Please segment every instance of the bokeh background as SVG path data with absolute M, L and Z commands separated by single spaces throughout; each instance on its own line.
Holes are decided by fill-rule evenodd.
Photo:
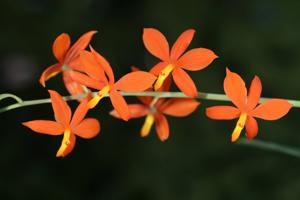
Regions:
M 168 118 L 171 129 L 170 139 L 162 144 L 153 130 L 147 139 L 139 138 L 139 131 L 144 119 L 132 120 L 127 123 L 112 118 L 108 113 L 112 107 L 107 99 L 88 115 L 100 118 L 102 125 L 101 135 L 92 140 L 78 139 L 77 145 L 72 154 L 64 159 L 54 158 L 62 138 L 36 134 L 21 125 L 21 122 L 36 119 L 52 119 L 53 115 L 50 104 L 18 109 L 0 115 L 1 130 L 0 139 L 0 199 L 131 199 L 155 200 L 237 199 L 300 199 L 300 188 L 299 159 L 285 155 L 230 143 L 230 133 L 236 122 L 211 121 L 203 115 L 205 107 L 219 103 L 203 101 L 199 109 L 188 118 Z M 25 99 L 47 98 L 48 94 L 38 83 L 39 75 L 46 67 L 55 62 L 51 49 L 54 38 L 61 32 L 69 32 L 74 42 L 82 33 L 93 29 L 100 30 L 92 42 L 93 46 L 111 62 L 117 77 L 129 72 L 132 65 L 148 70 L 157 60 L 146 51 L 142 42 L 142 27 L 155 27 L 162 31 L 172 44 L 182 31 L 188 28 L 195 28 L 197 32 L 191 47 L 204 47 L 212 49 L 221 57 L 203 71 L 191 73 L 200 91 L 223 93 L 222 85 L 225 73 L 225 66 L 242 75 L 249 85 L 254 75 L 259 75 L 263 82 L 263 95 L 270 97 L 299 98 L 300 52 L 300 1 L 262 0 L 243 1 L 237 0 L 135 0 L 131 1 L 113 0 L 87 0 L 83 1 L 65 0 L 0 0 L 0 92 L 14 93 Z M 259 121 L 260 127 L 259 139 L 300 147 L 299 124 L 300 111 L 294 108 L 287 117 L 275 122 Z M 48 82 L 48 87 L 66 93 L 61 82 L 61 77 L 57 77 Z M 76 108 L 76 102 L 71 102 L 72 107 Z M 132 97 L 128 102 L 136 102 Z M 1 106 L 11 102 L 1 102 Z

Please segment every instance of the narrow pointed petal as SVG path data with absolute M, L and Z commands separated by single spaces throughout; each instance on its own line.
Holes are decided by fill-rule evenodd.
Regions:
M 151 68 L 150 73 L 155 74 L 153 75 L 158 76 L 161 72 L 168 64 L 168 62 L 160 62 L 158 63 Z
M 67 52 L 70 47 L 71 40 L 69 35 L 65 33 L 63 33 L 59 35 L 55 40 L 52 47 L 54 56 L 55 56 L 57 60 L 61 63 L 64 61 L 65 56 Z
M 138 118 L 146 116 L 150 111 L 148 107 L 142 104 L 129 104 L 128 106 L 130 113 L 131 118 Z M 120 117 L 117 112 L 116 110 L 112 110 L 109 114 L 116 118 L 120 118 Z
M 92 46 L 90 46 L 91 51 L 94 55 L 96 60 L 100 65 L 103 69 L 108 77 L 109 83 L 112 84 L 115 82 L 114 78 L 114 74 L 112 68 L 107 60 L 101 55 L 92 48 Z
M 165 116 L 161 114 L 156 114 L 155 117 L 155 126 L 157 134 L 160 140 L 163 141 L 167 140 L 169 136 L 169 125 L 167 120 Z
M 191 42 L 194 36 L 195 32 L 195 30 L 193 29 L 188 29 L 180 35 L 172 47 L 171 52 L 171 60 L 176 60 L 184 53 Z
M 57 92 L 52 90 L 48 90 L 52 103 L 52 107 L 54 112 L 55 118 L 57 122 L 61 123 L 66 127 L 69 125 L 71 117 L 71 110 L 69 106 Z
M 114 89 L 111 89 L 110 94 L 109 92 L 111 102 L 114 108 L 122 120 L 128 121 L 131 116 L 130 117 L 130 112 L 127 104 L 123 96 L 118 92 Z
M 80 137 L 85 139 L 89 139 L 94 137 L 99 134 L 100 130 L 100 124 L 98 120 L 93 118 L 87 118 L 85 119 L 75 127 L 73 128 L 73 132 Z
M 165 37 L 161 32 L 156 29 L 152 28 L 144 28 L 143 35 L 143 41 L 146 48 L 151 54 L 160 59 L 164 61 L 170 60 L 169 59 L 169 46 L 168 42 Z
M 207 117 L 212 118 L 210 119 L 221 120 L 231 120 L 239 117 L 240 115 L 240 110 L 232 106 L 213 106 L 206 109 L 206 113 Z
M 205 68 L 213 62 L 218 56 L 214 54 L 214 52 L 208 49 L 202 48 L 195 48 L 197 49 L 193 49 L 187 52 L 181 57 L 179 59 L 177 63 L 177 66 L 182 67 L 182 68 L 187 70 L 194 71 L 200 70 Z
M 224 82 L 224 90 L 229 99 L 239 108 L 242 109 L 246 108 L 245 107 L 247 95 L 247 90 L 245 86 L 245 83 L 241 77 L 236 73 L 231 72 L 227 67 L 226 72 L 226 76 Z
M 65 59 L 66 64 L 67 64 L 74 59 L 76 59 L 79 55 L 80 51 L 84 50 L 89 44 L 94 34 L 98 32 L 96 31 L 89 31 L 81 36 L 74 44 L 67 53 L 66 56 L 66 61 Z
M 166 101 L 157 109 L 159 110 L 165 114 L 172 116 L 179 117 L 183 117 L 187 116 L 196 110 L 200 103 L 197 101 L 193 99 L 179 99 L 174 98 Z
M 73 71 L 73 73 L 71 75 L 72 79 L 80 84 L 81 84 L 90 88 L 91 88 L 95 89 L 100 90 L 105 86 L 104 82 L 95 80 L 88 76 L 84 74 L 79 72 Z
M 252 118 L 254 117 L 248 116 L 247 120 L 246 121 L 246 134 L 247 138 L 251 140 L 255 138 L 257 136 L 258 130 L 258 125 L 256 119 Z
M 78 96 L 76 95 L 84 94 L 85 92 L 84 86 L 80 84 L 74 80 L 72 79 L 72 75 L 70 74 L 74 73 L 73 70 L 67 70 L 63 72 L 63 78 L 64 84 L 69 93 L 73 96 Z
M 73 127 L 73 126 L 77 126 L 84 118 L 86 115 L 88 111 L 88 107 L 87 106 L 88 102 L 88 98 L 86 98 L 81 101 L 81 102 L 78 106 L 73 115 L 70 125 Z
M 147 72 L 139 71 L 137 72 L 133 72 L 129 73 L 124 76 L 118 81 L 115 83 L 115 87 L 119 90 L 125 91 L 128 92 L 139 92 L 144 91 L 147 89 L 151 88 L 151 87 L 156 79 L 156 77 L 152 74 Z
M 61 124 L 54 121 L 46 120 L 32 120 L 34 121 L 23 122 L 22 124 L 25 126 L 38 133 L 46 134 L 51 135 L 60 135 L 64 132 L 64 128 Z
M 252 116 L 255 117 L 267 120 L 276 120 L 281 118 L 287 114 L 292 107 L 292 103 L 291 105 L 287 100 L 277 99 L 270 99 L 272 100 L 268 100 L 261 104 L 257 107 L 251 112 Z
M 255 76 L 251 83 L 248 96 L 247 103 L 247 109 L 249 110 L 253 110 L 255 108 L 259 101 L 261 95 L 262 89 L 262 85 L 260 80 L 259 77 Z
M 190 77 L 183 69 L 179 68 L 175 68 L 173 72 L 173 78 L 175 83 L 182 92 L 186 95 L 193 98 L 197 96 L 198 92 L 197 93 L 197 89 L 193 81 Z
M 76 142 L 76 136 L 72 133 L 70 133 L 69 137 L 65 137 L 64 135 L 64 138 L 60 147 L 58 151 L 57 152 L 56 157 L 65 157 L 72 152 L 75 146 Z
M 42 86 L 45 87 L 45 82 L 56 75 L 61 72 L 61 64 L 57 63 L 57 64 L 52 65 L 46 69 L 45 69 L 40 77 L 39 81 Z
M 107 79 L 104 73 L 104 71 L 100 65 L 96 60 L 94 54 L 85 50 L 84 50 L 80 52 L 80 58 L 81 62 L 84 67 L 84 72 L 86 73 L 91 77 L 96 80 L 100 80 L 106 83 L 107 85 Z

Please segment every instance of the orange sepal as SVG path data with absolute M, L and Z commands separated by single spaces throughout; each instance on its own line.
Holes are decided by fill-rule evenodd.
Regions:
M 164 102 L 158 109 L 159 110 L 165 114 L 172 116 L 180 117 L 184 117 L 187 116 L 196 110 L 200 103 L 197 101 L 193 99 L 178 99 L 174 98 Z
M 138 72 L 132 72 L 127 74 L 120 79 L 115 84 L 116 89 L 128 92 L 140 92 L 150 88 L 156 79 L 156 78 L 153 74 L 146 72 L 140 71 L 136 71 Z
M 247 109 L 250 110 L 254 109 L 258 103 L 261 95 L 262 90 L 262 86 L 261 81 L 258 76 L 255 76 L 251 83 L 248 95 L 247 104 Z
M 241 77 L 236 73 L 231 72 L 227 67 L 226 69 L 226 76 L 224 82 L 224 90 L 229 99 L 239 108 L 243 110 L 245 107 L 247 95 L 247 90 L 245 86 L 245 83 Z
M 46 69 L 45 69 L 40 77 L 39 81 L 42 86 L 45 87 L 45 82 L 49 79 L 56 75 L 57 74 L 61 72 L 61 64 L 57 63 L 57 64 L 52 65 Z
M 73 115 L 70 125 L 73 126 L 77 126 L 85 117 L 88 111 L 88 107 L 87 106 L 89 99 L 90 98 L 86 98 L 84 99 L 83 99 L 76 109 Z
M 67 70 L 63 72 L 63 78 L 64 84 L 68 92 L 73 96 L 79 95 L 85 93 L 84 86 L 80 84 L 79 83 L 72 79 L 72 73 L 74 73 L 74 71 L 72 70 Z
M 156 29 L 152 28 L 144 28 L 143 35 L 143 41 L 146 48 L 151 54 L 160 59 L 164 61 L 170 60 L 169 59 L 169 46 L 168 42 L 165 37 L 161 32 Z
M 252 139 L 253 139 L 257 136 L 258 130 L 258 125 L 256 119 L 255 120 L 252 116 L 248 116 L 246 122 L 246 134 L 247 138 L 251 140 Z
M 105 86 L 104 82 L 95 80 L 88 76 L 84 74 L 79 72 L 73 71 L 73 73 L 71 75 L 72 79 L 77 82 L 90 88 L 91 88 L 95 89 L 100 90 Z
M 54 112 L 55 118 L 57 122 L 61 123 L 66 127 L 69 125 L 71 117 L 71 110 L 69 106 L 57 92 L 52 90 L 48 90 L 52 103 L 52 107 Z
M 218 56 L 214 54 L 214 52 L 208 49 L 202 48 L 196 48 L 187 52 L 178 60 L 176 65 L 183 68 L 184 69 L 192 71 L 195 71 L 200 70 L 206 67 L 212 63 Z
M 70 37 L 67 33 L 63 33 L 59 35 L 55 40 L 52 47 L 53 53 L 57 60 L 61 63 L 64 61 L 65 56 L 67 52 L 70 47 L 71 39 L 70 41 Z
M 77 125 L 77 126 L 73 128 L 73 132 L 80 137 L 87 139 L 89 139 L 95 137 L 100 131 L 100 124 L 98 120 L 93 118 L 86 118 Z
M 268 100 L 256 107 L 251 113 L 252 116 L 255 117 L 267 120 L 276 120 L 281 118 L 288 113 L 291 108 L 292 108 L 292 104 L 290 104 L 287 100 L 279 99 L 270 99 L 272 100 Z
M 172 47 L 171 51 L 170 56 L 172 60 L 177 60 L 184 52 L 187 48 L 191 42 L 194 36 L 195 32 L 195 30 L 193 29 L 189 29 L 185 31 L 178 37 L 178 38 Z
M 63 134 L 64 128 L 60 123 L 54 121 L 46 120 L 32 120 L 34 121 L 23 122 L 22 124 L 27 127 L 36 132 L 44 134 L 53 135 L 59 135 Z
M 190 77 L 183 69 L 179 68 L 175 68 L 173 71 L 173 78 L 175 83 L 182 92 L 186 95 L 193 98 L 197 96 L 198 92 L 197 93 L 197 89 L 193 81 Z
M 229 120 L 237 118 L 240 116 L 240 110 L 232 106 L 211 106 L 213 107 L 206 108 L 206 113 L 207 117 L 212 118 L 210 119 L 223 120 Z
M 155 126 L 157 134 L 160 140 L 163 141 L 167 140 L 169 136 L 169 125 L 167 120 L 165 116 L 161 114 L 157 114 L 159 113 L 155 114 Z
M 130 112 L 127 104 L 123 96 L 115 89 L 111 89 L 109 94 L 111 102 L 116 111 L 120 117 L 121 118 L 126 121 L 128 121 L 130 117 Z
M 66 59 L 65 61 L 67 64 L 79 56 L 80 51 L 84 50 L 89 44 L 94 34 L 98 32 L 96 31 L 89 31 L 81 36 L 73 45 L 69 50 L 66 55 Z
M 129 104 L 128 106 L 130 113 L 131 118 L 138 118 L 146 116 L 150 111 L 148 107 L 142 104 Z M 112 110 L 109 114 L 116 118 L 120 118 L 120 117 L 116 111 L 117 110 Z

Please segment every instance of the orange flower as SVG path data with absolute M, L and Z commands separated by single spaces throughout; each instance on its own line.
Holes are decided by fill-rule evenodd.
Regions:
M 100 131 L 100 125 L 97 119 L 91 118 L 84 118 L 88 110 L 87 107 L 88 100 L 84 99 L 77 108 L 71 120 L 72 113 L 70 108 L 60 95 L 57 92 L 49 90 L 50 95 L 53 109 L 56 121 L 44 120 L 36 120 L 25 122 L 22 125 L 26 126 L 36 132 L 51 135 L 64 135 L 61 145 L 56 155 L 58 157 L 64 157 L 68 155 L 73 149 L 75 145 L 76 139 L 75 135 L 83 138 L 88 139 L 95 137 Z
M 132 92 L 140 92 L 145 90 L 151 87 L 154 82 L 156 77 L 150 73 L 141 71 L 128 73 L 116 82 L 115 81 L 113 71 L 110 65 L 107 60 L 92 48 L 91 47 L 91 52 L 86 51 L 82 51 L 80 54 L 81 61 L 84 67 L 84 72 L 88 75 L 78 72 L 74 72 L 71 77 L 76 81 L 85 86 L 99 90 L 96 96 L 89 101 L 88 106 L 90 108 L 94 108 L 105 95 L 109 95 L 112 104 L 122 119 L 127 121 L 130 117 L 130 114 L 127 103 L 119 91 Z
M 71 78 L 71 74 L 73 73 L 73 69 L 77 70 L 82 71 L 81 62 L 80 64 L 79 55 L 80 51 L 85 49 L 90 42 L 93 36 L 97 31 L 90 31 L 81 36 L 74 44 L 71 48 L 69 43 L 71 43 L 69 34 L 64 33 L 60 34 L 55 40 L 52 47 L 54 55 L 59 62 L 53 65 L 52 65 L 45 70 L 42 74 L 39 81 L 45 88 L 45 81 L 56 75 L 61 72 L 63 72 L 63 79 L 65 86 L 71 95 L 76 95 L 84 93 L 84 88 L 78 83 Z
M 180 35 L 172 47 L 170 51 L 168 42 L 163 34 L 157 30 L 152 28 L 145 28 L 143 35 L 143 41 L 146 48 L 150 53 L 162 61 L 157 64 L 151 69 L 151 73 L 152 73 L 158 76 L 158 78 L 154 86 L 154 89 L 157 90 L 160 88 L 165 80 L 171 73 L 175 83 L 181 91 L 185 93 L 187 96 L 194 97 L 197 95 L 197 89 L 193 81 L 187 73 L 183 69 L 191 71 L 195 71 L 200 70 L 208 66 L 212 61 L 218 57 L 211 50 L 203 48 L 198 48 L 192 49 L 187 52 L 183 54 L 192 40 L 195 30 L 191 29 L 187 30 Z
M 169 136 L 169 125 L 167 119 L 163 114 L 176 117 L 183 117 L 187 116 L 196 110 L 199 104 L 200 103 L 193 99 L 181 99 L 177 98 L 166 100 L 168 99 L 162 99 L 158 100 L 156 104 L 152 105 L 153 98 L 138 97 L 144 104 L 130 104 L 128 105 L 132 118 L 138 118 L 146 116 L 145 121 L 140 133 L 142 137 L 146 137 L 150 132 L 153 125 L 155 123 L 156 132 L 160 140 L 163 141 L 167 140 Z M 120 118 L 115 109 L 109 113 L 116 118 Z
M 252 139 L 257 136 L 258 130 L 258 125 L 256 120 L 254 117 L 263 119 L 268 120 L 276 120 L 282 117 L 288 113 L 292 106 L 287 100 L 277 99 L 273 99 L 267 100 L 263 103 L 257 106 L 261 95 L 262 87 L 259 77 L 255 76 L 252 82 L 249 90 L 249 94 L 247 96 L 247 90 L 244 82 L 241 77 L 237 74 L 232 72 L 228 69 L 226 69 L 226 77 L 224 81 L 224 90 L 226 94 L 236 107 L 230 106 L 214 106 L 206 109 L 206 114 L 209 118 L 219 120 L 229 120 L 239 118 L 235 128 L 232 134 L 231 140 L 232 142 L 236 141 L 239 137 L 242 130 L 246 125 L 246 135 L 248 139 Z

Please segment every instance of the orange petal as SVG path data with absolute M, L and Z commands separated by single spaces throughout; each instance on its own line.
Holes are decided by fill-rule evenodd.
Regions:
M 229 99 L 239 108 L 242 109 L 244 109 L 246 102 L 247 94 L 247 90 L 245 86 L 245 83 L 241 77 L 238 74 L 231 72 L 227 67 L 226 72 L 226 76 L 224 82 L 224 90 Z
M 142 104 L 129 104 L 128 106 L 130 113 L 131 118 L 138 118 L 146 116 L 150 111 L 148 107 Z M 117 118 L 121 118 L 120 117 L 116 111 L 117 110 L 112 110 L 109 114 Z
M 57 63 L 58 64 L 55 64 L 49 67 L 45 70 L 43 72 L 39 80 L 40 84 L 44 87 L 45 87 L 45 83 L 46 81 L 54 76 L 60 72 L 61 72 L 61 64 Z
M 164 61 L 170 60 L 169 59 L 169 45 L 165 37 L 161 32 L 156 29 L 152 28 L 144 28 L 143 37 L 143 41 L 146 48 L 151 54 Z
M 70 124 L 72 125 L 70 126 L 76 126 L 83 120 L 86 115 L 88 111 L 88 107 L 87 106 L 88 102 L 88 98 L 86 98 L 81 101 L 81 102 L 78 106 L 74 113 Z
M 111 89 L 109 95 L 110 95 L 110 99 L 113 106 L 120 117 L 122 119 L 126 121 L 128 121 L 130 117 L 130 112 L 127 104 L 125 100 L 121 94 L 114 89 Z
M 155 74 L 153 75 L 158 76 L 161 72 L 168 64 L 168 62 L 159 62 L 159 63 L 155 65 L 151 68 L 150 73 Z
M 200 103 L 197 101 L 193 99 L 179 99 L 173 98 L 175 99 L 171 99 L 164 102 L 158 109 L 159 110 L 165 114 L 178 117 L 184 117 L 190 114 L 196 110 Z
M 103 69 L 108 77 L 110 85 L 111 84 L 113 84 L 115 80 L 114 79 L 114 74 L 112 69 L 108 61 L 101 55 L 97 52 L 90 46 L 91 51 L 94 55 L 96 60 L 100 65 Z
M 92 55 L 92 53 L 85 50 L 84 50 L 80 52 L 80 59 L 82 64 L 84 68 L 84 72 L 85 72 L 91 77 L 96 80 L 100 80 L 107 84 L 107 79 L 102 68 L 98 62 L 96 60 L 93 53 Z
M 63 124 L 65 128 L 66 127 L 70 124 L 69 123 L 71 118 L 71 110 L 67 103 L 63 100 L 63 99 L 57 92 L 52 90 L 48 90 L 52 102 L 52 106 L 54 113 L 56 121 Z
M 73 129 L 74 133 L 79 136 L 83 138 L 88 139 L 95 137 L 100 131 L 100 124 L 98 120 L 93 118 L 88 118 L 86 119 L 85 119 L 75 127 Z
M 139 92 L 144 91 L 152 86 L 152 85 L 156 79 L 156 78 L 153 74 L 146 72 L 140 71 L 136 71 L 138 72 L 133 72 L 129 73 L 124 76 L 118 81 L 115 83 L 115 87 L 119 90 L 125 91 L 128 92 Z
M 249 140 L 250 138 L 250 140 L 255 138 L 258 132 L 258 125 L 256 119 L 252 118 L 254 117 L 248 116 L 246 122 L 246 135 Z
M 197 90 L 197 89 L 193 81 L 190 77 L 183 69 L 179 68 L 175 68 L 173 71 L 173 78 L 175 83 L 182 92 L 186 95 L 193 98 L 194 97 L 196 97 L 198 93 Z
M 70 138 L 69 136 L 67 143 L 64 139 L 62 142 L 61 146 L 58 151 L 56 155 L 56 157 L 64 157 L 66 156 L 73 151 L 74 148 L 76 143 L 76 136 L 72 133 L 70 133 Z
M 59 35 L 55 40 L 52 47 L 54 56 L 55 56 L 57 60 L 61 63 L 63 62 L 66 54 L 70 46 L 71 41 L 70 40 L 70 36 L 68 34 L 64 33 L 63 33 Z
M 65 70 L 63 73 L 63 78 L 64 84 L 69 93 L 73 96 L 80 95 L 80 94 L 84 94 L 85 92 L 84 86 L 80 84 L 74 80 L 73 81 L 72 76 L 71 74 L 75 72 L 72 70 Z
M 155 126 L 157 134 L 160 140 L 163 141 L 167 140 L 169 136 L 169 125 L 167 120 L 165 116 L 161 114 L 157 114 L 159 113 L 155 114 Z
M 214 52 L 208 49 L 202 48 L 198 48 L 190 50 L 186 53 L 180 58 L 179 59 L 176 65 L 183 68 L 187 70 L 194 71 L 200 70 L 206 67 L 214 61 L 218 56 L 214 54 Z
M 71 75 L 72 79 L 77 82 L 90 88 L 95 88 L 93 89 L 101 90 L 105 85 L 104 83 L 91 78 L 91 77 L 88 76 L 84 74 L 79 72 L 73 71 L 73 73 Z
M 74 44 L 67 53 L 66 55 L 65 62 L 68 65 L 72 60 L 76 59 L 79 55 L 80 51 L 84 50 L 89 44 L 94 34 L 98 32 L 96 31 L 89 31 L 81 36 Z
M 232 106 L 214 106 L 206 109 L 206 113 L 207 117 L 212 118 L 210 119 L 221 120 L 229 120 L 237 118 L 240 116 L 240 110 Z
M 288 113 L 291 108 L 292 108 L 292 104 L 290 104 L 287 100 L 277 99 L 270 99 L 272 100 L 267 100 L 254 109 L 251 113 L 253 117 L 261 118 L 267 120 L 275 120 L 279 119 Z
M 195 30 L 193 29 L 189 29 L 185 31 L 178 37 L 178 38 L 172 47 L 171 52 L 171 59 L 173 60 L 177 60 L 184 52 L 187 48 L 191 42 L 194 36 Z
M 64 128 L 61 124 L 54 121 L 46 120 L 32 120 L 34 121 L 23 122 L 22 124 L 25 126 L 38 133 L 46 134 L 51 135 L 60 135 L 64 132 Z
M 253 110 L 255 108 L 259 101 L 261 95 L 262 89 L 262 85 L 260 80 L 259 77 L 255 76 L 251 83 L 251 85 L 249 91 L 247 102 L 247 109 L 249 110 Z

